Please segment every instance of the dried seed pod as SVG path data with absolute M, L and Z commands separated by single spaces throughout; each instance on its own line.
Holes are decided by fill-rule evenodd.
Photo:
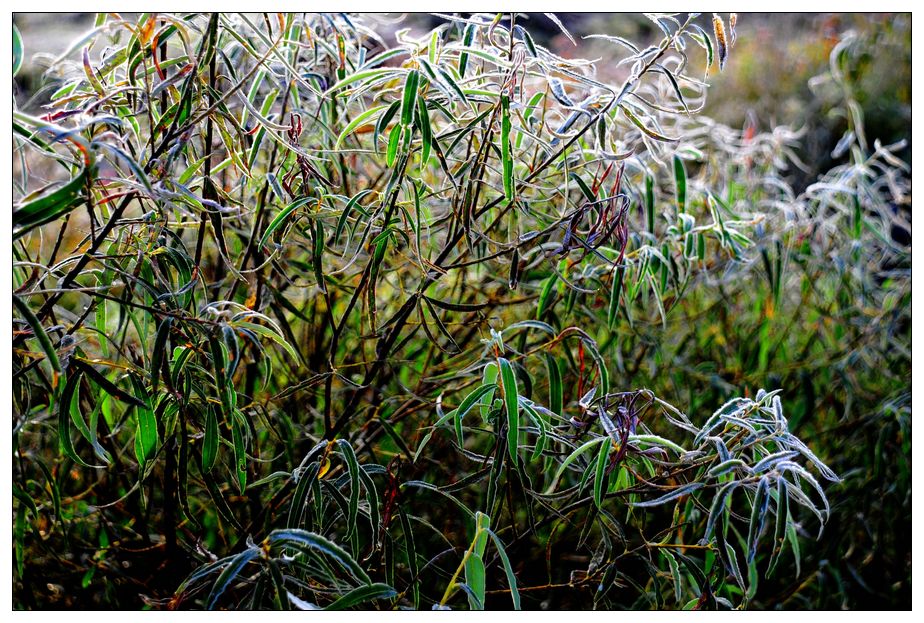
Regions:
M 714 34 L 717 41 L 720 70 L 723 70 L 728 57 L 728 45 L 725 28 L 725 25 L 722 19 L 718 14 L 714 13 L 713 16 L 713 22 Z
M 520 274 L 520 258 L 518 249 L 515 248 L 512 255 L 510 267 L 510 271 L 508 283 L 510 289 L 515 290 L 519 282 Z

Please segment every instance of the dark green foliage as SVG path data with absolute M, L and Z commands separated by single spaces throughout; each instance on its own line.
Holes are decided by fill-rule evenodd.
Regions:
M 910 461 L 888 461 L 898 444 L 910 445 L 910 391 L 900 377 L 910 366 L 910 249 L 892 240 L 890 228 L 906 219 L 907 168 L 888 147 L 853 144 L 847 162 L 798 195 L 785 183 L 782 168 L 795 135 L 785 128 L 752 137 L 695 116 L 705 97 L 702 69 L 734 62 L 734 25 L 697 16 L 652 16 L 653 46 L 606 37 L 632 72 L 624 76 L 554 54 L 529 33 L 526 15 L 449 18 L 418 39 L 404 30 L 388 45 L 362 16 L 299 14 L 145 14 L 131 23 L 100 14 L 96 31 L 62 59 L 48 118 L 14 112 L 15 156 L 63 164 L 62 184 L 17 178 L 13 233 L 14 595 L 16 607 L 316 609 L 725 608 L 786 605 L 806 595 L 805 576 L 825 573 L 818 553 L 847 537 L 832 534 L 847 483 L 859 479 L 849 453 L 834 453 L 826 426 L 855 421 L 865 436 L 879 423 L 875 468 L 908 491 Z M 885 363 L 898 365 L 886 395 L 855 374 Z M 854 397 L 873 415 L 851 420 Z M 532 16 L 550 23 L 571 41 L 564 22 Z M 848 401 L 817 383 L 847 390 Z

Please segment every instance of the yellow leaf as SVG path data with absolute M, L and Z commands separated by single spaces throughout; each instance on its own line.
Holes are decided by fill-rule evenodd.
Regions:
M 138 38 L 142 45 L 146 45 L 151 39 L 154 32 L 154 28 L 156 24 L 156 20 L 154 16 L 150 16 L 139 32 Z
M 328 472 L 331 466 L 331 463 L 329 459 L 325 458 L 323 463 L 318 473 L 318 480 L 322 479 Z

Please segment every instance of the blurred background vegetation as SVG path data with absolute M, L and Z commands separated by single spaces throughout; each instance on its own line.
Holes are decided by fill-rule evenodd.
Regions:
M 730 293 L 720 298 L 686 299 L 683 312 L 672 319 L 666 332 L 670 339 L 651 339 L 650 366 L 641 365 L 631 382 L 679 400 L 686 391 L 689 406 L 717 404 L 747 386 L 801 388 L 790 396 L 793 431 L 813 447 L 845 481 L 830 492 L 835 517 L 820 541 L 806 544 L 815 570 L 792 585 L 780 587 L 770 602 L 785 608 L 840 609 L 910 608 L 911 600 L 911 363 L 910 286 L 889 310 L 903 319 L 886 330 L 874 320 L 877 310 L 865 310 L 856 301 L 860 282 L 839 274 L 835 256 L 804 274 L 802 298 L 769 313 L 758 306 L 761 274 L 743 292 L 753 298 L 746 302 Z M 733 62 L 712 80 L 704 114 L 724 124 L 767 132 L 783 124 L 801 131 L 786 178 L 797 193 L 845 158 L 836 146 L 849 127 L 842 89 L 827 76 L 832 50 L 850 32 L 861 42 L 847 63 L 851 94 L 860 107 L 868 141 L 879 139 L 883 144 L 906 143 L 899 155 L 911 165 L 911 16 L 887 14 L 740 14 Z M 588 33 L 650 26 L 641 20 L 633 23 L 620 16 L 600 16 L 605 23 L 585 24 Z M 760 340 L 769 333 L 779 340 L 768 360 L 760 364 Z M 882 358 L 870 358 L 866 345 L 872 333 L 882 344 Z M 893 239 L 907 245 L 910 278 L 910 231 L 893 227 Z M 911 220 L 910 204 L 899 208 Z M 806 268 L 813 262 L 795 259 Z
M 833 511 L 821 539 L 804 541 L 801 575 L 796 580 L 783 576 L 765 581 L 754 606 L 824 609 L 910 608 L 911 589 L 911 419 L 910 226 L 910 192 L 906 204 L 893 206 L 903 217 L 891 230 L 892 241 L 906 250 L 905 256 L 868 274 L 844 267 L 840 249 L 818 258 L 816 249 L 794 245 L 788 262 L 789 282 L 795 288 L 775 304 L 760 259 L 734 283 L 717 279 L 711 288 L 690 293 L 667 318 L 665 325 L 646 324 L 623 336 L 619 350 L 628 358 L 619 382 L 623 387 L 646 387 L 690 412 L 709 412 L 728 399 L 763 388 L 784 388 L 791 427 L 844 481 L 828 489 Z M 840 140 L 853 126 L 845 102 L 844 84 L 859 108 L 865 143 L 904 144 L 895 154 L 911 165 L 911 21 L 909 15 L 739 14 L 733 59 L 722 74 L 712 75 L 704 115 L 747 134 L 772 133 L 782 125 L 796 131 L 780 152 L 785 180 L 797 195 L 846 158 Z M 22 110 L 39 112 L 57 86 L 45 70 L 76 36 L 92 27 L 93 15 L 14 14 L 26 46 L 26 63 L 16 78 L 17 100 Z M 149 564 L 141 550 L 123 561 L 119 581 L 130 585 L 124 592 L 95 581 L 88 567 L 76 563 L 42 576 L 41 591 L 23 591 L 20 581 L 14 582 L 14 600 L 29 607 L 85 607 L 114 601 L 124 608 L 140 606 L 129 597 L 148 591 L 128 567 Z M 646 18 L 619 14 L 558 14 L 576 38 L 601 31 L 649 43 L 660 35 Z M 535 40 L 566 57 L 574 47 L 552 25 L 535 20 Z M 838 84 L 828 75 L 833 51 L 847 36 L 856 41 L 845 58 L 846 79 Z M 580 47 L 583 58 L 606 58 L 613 48 L 602 41 L 585 40 Z M 435 18 L 411 14 L 399 24 L 423 32 L 436 23 Z M 545 606 L 572 607 L 576 602 L 553 598 Z M 398 28 L 398 16 L 382 16 L 382 23 Z

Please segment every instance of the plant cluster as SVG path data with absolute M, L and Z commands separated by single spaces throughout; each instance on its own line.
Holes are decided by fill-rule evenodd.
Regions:
M 766 584 L 800 582 L 802 551 L 836 515 L 823 484 L 841 480 L 795 431 L 788 383 L 772 383 L 776 361 L 831 356 L 848 380 L 856 366 L 881 367 L 910 333 L 910 246 L 897 241 L 894 228 L 910 227 L 908 170 L 889 147 L 867 139 L 859 116 L 840 146 L 851 158 L 798 196 L 784 179 L 798 133 L 735 131 L 700 116 L 710 76 L 725 66 L 735 40 L 735 16 L 650 16 L 660 38 L 650 47 L 605 34 L 618 64 L 565 58 L 532 39 L 529 23 L 547 19 L 573 38 L 554 15 L 452 15 L 423 36 L 403 29 L 386 38 L 366 16 L 298 14 L 144 14 L 134 20 L 103 13 L 54 67 L 59 82 L 44 115 L 13 111 L 16 203 L 13 214 L 14 591 L 17 607 L 100 606 L 184 608 L 728 608 L 775 604 Z M 709 377 L 698 365 L 739 344 L 737 377 Z M 850 45 L 847 40 L 834 56 L 832 75 L 853 115 L 848 81 L 836 72 Z M 778 312 L 794 305 L 816 332 L 792 331 Z M 910 390 L 890 403 L 902 432 L 910 426 Z M 847 329 L 825 323 L 837 307 Z M 800 423 L 808 427 L 812 407 L 801 404 Z M 755 313 L 733 316 L 735 304 Z

